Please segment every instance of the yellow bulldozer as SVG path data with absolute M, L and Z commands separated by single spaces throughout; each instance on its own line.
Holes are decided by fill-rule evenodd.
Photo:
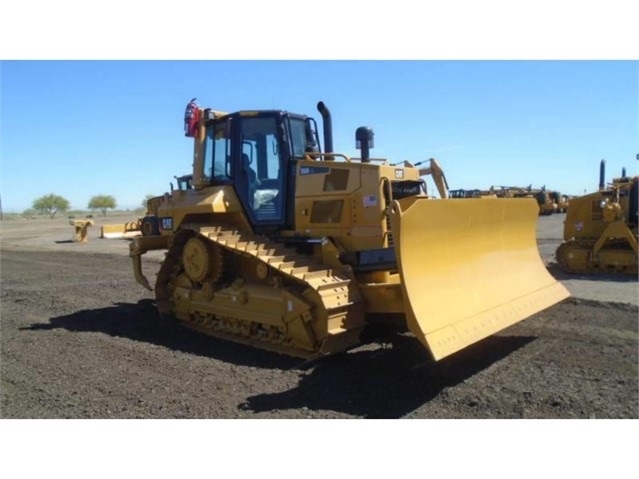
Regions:
M 192 174 L 174 177 L 177 181 L 177 189 L 175 191 L 171 182 L 171 193 L 149 198 L 146 202 L 146 211 L 144 216 L 135 220 L 125 223 L 109 224 L 101 226 L 101 238 L 107 239 L 118 238 L 130 239 L 133 237 L 140 235 L 150 236 L 159 234 L 159 222 L 157 213 L 160 204 L 170 198 L 179 198 L 182 191 L 186 191 L 192 187 Z
M 549 196 L 552 203 L 554 205 L 553 210 L 554 213 L 564 213 L 567 211 L 569 204 L 569 196 L 562 194 L 558 191 L 550 191 Z
M 571 273 L 623 273 L 638 276 L 638 224 L 639 176 L 627 177 L 624 170 L 621 177 L 613 179 L 611 184 L 605 185 L 605 161 L 600 162 L 600 178 L 598 191 L 579 197 L 572 198 L 568 207 L 564 224 L 563 243 L 556 249 L 556 259 L 562 270 Z
M 550 215 L 558 211 L 558 206 L 554 192 L 547 191 L 545 186 L 535 189 L 530 185 L 527 187 L 505 186 L 491 187 L 491 191 L 498 197 L 503 198 L 533 198 L 537 201 L 539 210 L 539 215 Z
M 161 204 L 166 201 L 178 201 L 184 196 L 186 191 L 192 189 L 192 174 L 178 176 L 174 176 L 177 182 L 177 189 L 174 188 L 171 182 L 171 192 L 163 195 L 152 197 L 147 200 L 147 210 L 145 216 L 138 220 L 141 233 L 143 236 L 160 235 L 158 210 Z
M 192 100 L 185 114 L 185 135 L 194 141 L 192 188 L 169 195 L 157 206 L 158 234 L 135 237 L 130 246 L 136 280 L 154 293 L 158 311 L 205 333 L 294 356 L 314 358 L 350 349 L 358 344 L 361 330 L 369 323 L 380 319 L 403 323 L 437 361 L 568 297 L 568 291 L 545 270 L 536 245 L 537 202 L 530 200 L 489 198 L 439 199 L 428 194 L 422 174 L 433 174 L 438 189 L 445 190 L 445 180 L 437 162 L 424 169 L 405 161 L 400 166 L 369 156 L 375 138 L 371 128 L 359 127 L 354 136 L 362 157 L 356 159 L 333 151 L 332 116 L 323 101 L 316 106 L 323 119 L 323 150 L 314 118 L 281 110 L 254 110 L 229 113 L 199 108 Z M 143 273 L 141 257 L 149 250 L 168 249 L 153 287 Z
M 545 186 L 539 189 L 532 189 L 532 185 L 527 187 L 505 186 L 496 186 L 492 185 L 488 190 L 472 189 L 467 190 L 463 189 L 450 190 L 450 198 L 472 198 L 486 196 L 495 196 L 499 198 L 533 198 L 537 201 L 539 208 L 539 215 L 549 215 L 553 213 L 565 212 L 568 205 L 568 198 L 556 191 L 547 191 Z
M 533 190 L 533 194 L 538 203 L 539 207 L 539 215 L 549 215 L 559 212 L 558 204 L 552 192 L 546 190 L 544 186 L 543 188 L 537 190 Z

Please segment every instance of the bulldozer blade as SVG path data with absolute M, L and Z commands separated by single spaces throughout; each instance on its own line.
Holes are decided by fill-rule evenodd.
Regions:
M 540 257 L 536 241 L 536 224 L 538 217 L 538 206 L 535 200 L 495 198 L 445 199 L 420 198 L 404 204 L 394 201 L 389 212 L 400 276 L 408 328 L 430 351 L 436 361 L 530 316 L 568 297 L 568 291 L 548 273 Z

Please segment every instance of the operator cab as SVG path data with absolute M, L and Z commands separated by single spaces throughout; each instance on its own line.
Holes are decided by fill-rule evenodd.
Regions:
M 178 190 L 183 191 L 189 190 L 193 188 L 193 175 L 191 174 L 186 174 L 188 175 L 178 176 L 174 176 L 175 180 L 176 178 Z
M 319 141 L 316 123 L 312 118 L 282 111 L 243 111 L 208 120 L 206 126 L 206 135 L 204 145 L 204 176 L 211 186 L 232 185 L 235 189 L 251 222 L 257 226 L 263 225 L 283 226 L 292 224 L 293 210 L 287 211 L 286 205 L 293 205 L 294 201 L 286 201 L 287 196 L 292 200 L 294 196 L 295 160 L 303 159 L 306 152 L 319 150 Z

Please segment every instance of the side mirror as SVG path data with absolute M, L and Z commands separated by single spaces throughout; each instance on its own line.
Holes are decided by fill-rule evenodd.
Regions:
M 319 136 L 317 132 L 317 124 L 313 118 L 306 118 L 305 125 L 305 135 L 306 137 L 305 152 L 309 152 L 316 153 L 320 152 L 319 140 Z

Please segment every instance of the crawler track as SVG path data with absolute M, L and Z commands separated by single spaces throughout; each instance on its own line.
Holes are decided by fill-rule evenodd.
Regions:
M 232 229 L 188 225 L 174 238 L 166 260 L 161 267 L 155 289 L 158 308 L 165 315 L 172 315 L 201 331 L 211 335 L 303 357 L 310 357 L 341 351 L 358 343 L 358 337 L 364 323 L 364 315 L 359 296 L 349 278 L 336 273 L 309 255 L 297 253 L 293 248 Z M 187 243 L 198 237 L 202 242 L 194 254 L 224 258 L 212 269 L 223 267 L 223 271 L 211 271 L 212 278 L 201 278 L 189 273 L 184 257 Z M 294 303 L 296 315 L 281 314 L 279 318 L 260 316 L 260 309 L 266 307 L 284 312 L 292 308 Z M 227 296 L 235 303 L 233 309 L 229 308 L 225 300 Z M 216 299 L 220 294 L 225 297 L 221 300 Z M 256 297 L 265 299 L 251 302 Z M 208 259 L 198 261 L 206 263 Z
M 561 243 L 557 249 L 556 254 L 556 260 L 562 270 L 567 273 L 580 274 L 610 274 L 637 275 L 637 264 L 630 265 L 626 264 L 602 264 L 598 262 L 592 256 L 592 252 L 595 245 L 596 241 L 592 240 L 583 240 L 574 239 Z M 605 249 L 600 250 L 604 254 L 609 251 L 615 251 L 632 257 L 634 254 L 627 242 L 619 240 L 609 242 Z

